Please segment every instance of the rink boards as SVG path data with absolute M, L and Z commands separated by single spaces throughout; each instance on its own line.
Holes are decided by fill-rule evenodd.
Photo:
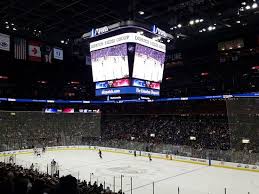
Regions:
M 172 160 L 173 161 L 189 163 L 203 165 L 209 165 L 209 160 L 207 159 L 203 159 L 190 157 L 180 156 L 177 155 L 156 153 L 141 151 L 137 151 L 137 156 L 146 157 L 148 157 L 148 153 L 150 153 L 151 154 L 153 158 L 168 160 Z M 103 152 L 107 152 L 123 154 L 132 155 L 134 154 L 134 150 L 121 149 L 117 148 L 104 147 L 94 146 L 57 146 L 55 147 L 49 147 L 48 146 L 47 151 L 57 151 L 78 150 L 102 150 Z M 238 163 L 227 162 L 223 161 L 211 160 L 211 166 L 217 167 L 224 168 L 254 172 L 259 172 L 259 167 L 258 165 L 254 165 Z M 32 154 L 34 150 L 30 149 L 26 149 L 22 150 L 17 150 L 0 152 L 0 157 L 11 156 L 9 155 L 26 154 Z

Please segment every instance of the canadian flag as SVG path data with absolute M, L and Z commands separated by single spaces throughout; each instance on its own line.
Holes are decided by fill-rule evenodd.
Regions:
M 41 62 L 41 43 L 36 41 L 30 41 L 28 42 L 29 48 L 28 46 L 29 52 L 28 50 L 29 56 L 29 60 L 32 61 Z

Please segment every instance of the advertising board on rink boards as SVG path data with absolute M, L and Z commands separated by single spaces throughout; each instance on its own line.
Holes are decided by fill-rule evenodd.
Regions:
M 235 163 L 223 161 L 212 160 L 212 165 L 214 166 L 226 168 L 237 169 L 246 170 L 259 172 L 259 164 L 254 165 L 248 164 L 239 163 Z
M 125 43 L 137 43 L 154 49 L 162 52 L 166 52 L 166 45 L 162 43 L 156 41 L 152 39 L 136 33 L 125 33 L 97 41 L 90 43 L 90 50 L 91 52 L 97 50 Z

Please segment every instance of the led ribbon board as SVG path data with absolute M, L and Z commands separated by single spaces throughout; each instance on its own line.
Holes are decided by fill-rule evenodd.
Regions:
M 104 39 L 90 43 L 90 50 L 91 52 L 97 50 L 113 46 L 125 43 L 136 43 L 152 48 L 161 52 L 166 52 L 166 45 L 162 43 L 156 41 L 152 39 L 141 35 L 136 33 L 126 33 Z

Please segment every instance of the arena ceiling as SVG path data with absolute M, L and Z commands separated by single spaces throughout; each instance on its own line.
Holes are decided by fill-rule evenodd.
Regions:
M 257 12 L 249 10 L 240 11 L 241 6 L 245 7 L 240 0 L 150 0 L 60 0 L 0 0 L 0 9 L 1 27 L 6 31 L 15 31 L 19 33 L 35 34 L 39 36 L 51 38 L 54 40 L 79 37 L 84 33 L 89 31 L 93 28 L 100 27 L 121 21 L 130 19 L 149 24 L 154 24 L 176 36 L 190 36 L 198 33 L 203 29 L 208 29 L 209 25 L 214 25 L 219 29 L 225 29 L 237 24 L 237 18 L 249 15 L 249 21 L 258 21 Z M 202 22 L 195 24 L 196 19 L 202 20 Z M 247 0 L 247 4 L 252 4 L 253 0 Z M 194 20 L 194 25 L 189 24 L 191 20 Z M 242 21 L 242 25 L 246 23 L 247 19 Z

